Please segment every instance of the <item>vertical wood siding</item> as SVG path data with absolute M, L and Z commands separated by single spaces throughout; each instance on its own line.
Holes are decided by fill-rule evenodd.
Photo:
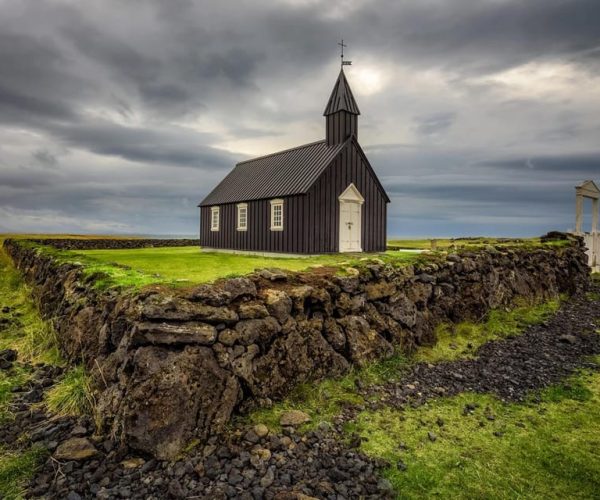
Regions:
M 303 253 L 313 254 L 338 252 L 339 243 L 339 195 L 353 182 L 366 201 L 362 207 L 361 235 L 363 252 L 383 252 L 386 247 L 386 226 L 387 208 L 384 194 L 375 179 L 374 175 L 354 145 L 350 143 L 323 173 L 306 194 L 284 197 L 284 231 L 270 231 L 270 200 L 248 201 L 248 231 L 237 231 L 236 203 L 220 205 L 220 231 L 210 231 L 210 206 L 201 208 L 200 242 L 205 247 L 268 252 Z
M 326 117 L 326 143 L 329 145 L 339 144 L 343 142 L 353 134 L 356 138 L 358 133 L 357 120 L 358 119 L 357 115 L 349 113 L 345 111 L 339 111 Z

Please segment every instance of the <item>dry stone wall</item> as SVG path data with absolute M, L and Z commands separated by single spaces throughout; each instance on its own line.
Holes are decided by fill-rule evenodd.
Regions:
M 66 239 L 48 238 L 44 239 L 39 239 L 29 240 L 44 245 L 50 245 L 58 249 L 65 250 L 85 250 L 108 249 L 132 249 L 158 247 L 171 247 L 194 246 L 199 246 L 199 239 L 146 239 L 142 238 L 130 239 L 111 239 L 107 238 L 87 239 L 65 238 Z
M 573 294 L 587 287 L 589 271 L 581 241 L 575 238 L 568 247 L 496 248 L 443 256 L 418 266 L 395 267 L 376 260 L 366 262 L 352 277 L 321 273 L 290 273 L 277 270 L 262 270 L 251 275 L 187 289 L 149 287 L 140 292 L 124 291 L 96 291 L 75 264 L 60 264 L 47 255 L 9 240 L 4 247 L 33 286 L 44 316 L 54 319 L 63 351 L 72 361 L 84 361 L 97 384 L 98 418 L 103 429 L 134 448 L 161 458 L 173 458 L 193 439 L 202 440 L 222 431 L 233 414 L 283 398 L 298 383 L 346 373 L 351 366 L 390 356 L 396 348 L 410 352 L 416 345 L 434 343 L 434 327 L 441 322 L 480 318 L 490 309 L 507 305 L 518 296 L 543 299 L 562 293 Z

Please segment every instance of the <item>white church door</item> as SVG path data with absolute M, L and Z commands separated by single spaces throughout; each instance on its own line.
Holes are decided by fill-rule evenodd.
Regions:
M 339 252 L 362 252 L 362 230 L 361 226 L 362 214 L 362 207 L 365 200 L 352 182 L 339 197 Z

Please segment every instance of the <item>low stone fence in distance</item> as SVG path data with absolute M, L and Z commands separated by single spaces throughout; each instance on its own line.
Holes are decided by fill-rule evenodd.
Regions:
M 61 250 L 85 250 L 108 249 L 133 249 L 157 247 L 168 247 L 199 246 L 199 239 L 121 239 L 117 238 L 69 239 L 48 238 L 46 239 L 37 239 L 27 240 L 44 245 L 49 245 Z
M 312 272 L 296 273 L 265 269 L 250 275 L 186 289 L 148 287 L 139 292 L 110 290 L 99 292 L 84 279 L 79 265 L 55 262 L 49 255 L 7 239 L 4 247 L 33 286 L 44 316 L 54 319 L 64 354 L 73 361 L 84 361 L 97 384 L 97 416 L 104 432 L 112 433 L 133 448 L 161 458 L 173 458 L 193 439 L 203 440 L 222 431 L 232 415 L 283 398 L 298 383 L 346 373 L 351 366 L 390 356 L 395 348 L 410 352 L 416 345 L 434 343 L 434 327 L 441 322 L 482 318 L 490 309 L 508 305 L 517 297 L 543 299 L 584 290 L 590 277 L 582 242 L 578 238 L 565 246 L 497 248 L 432 257 L 432 261 L 416 266 L 395 267 L 373 258 L 345 276 Z

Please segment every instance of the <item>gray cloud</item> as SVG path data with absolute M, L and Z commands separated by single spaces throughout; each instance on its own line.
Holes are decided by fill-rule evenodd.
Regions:
M 58 160 L 56 156 L 49 151 L 45 149 L 39 149 L 32 154 L 32 156 L 36 161 L 42 165 L 49 167 L 56 167 L 58 164 Z
M 414 121 L 416 122 L 416 129 L 419 134 L 429 136 L 433 136 L 442 133 L 450 127 L 456 118 L 456 114 L 452 112 L 441 112 L 436 114 L 420 117 L 416 117 Z
M 125 127 L 117 124 L 101 121 L 99 122 L 90 122 L 77 126 L 53 126 L 49 129 L 68 146 L 85 149 L 99 155 L 117 156 L 130 161 L 194 167 L 201 168 L 220 168 L 231 167 L 239 157 L 206 145 L 206 141 L 212 137 L 179 127 L 172 127 L 168 129 L 159 129 L 132 127 Z
M 478 234 L 534 234 L 571 225 L 573 184 L 600 174 L 599 119 L 600 45 L 596 19 L 600 18 L 600 4 L 595 0 L 489 0 L 419 1 L 376 0 L 369 2 L 269 2 L 265 1 L 195 2 L 185 0 L 130 2 L 103 1 L 71 2 L 0 0 L 0 217 L 4 229 L 101 231 L 194 234 L 198 225 L 195 205 L 238 160 L 322 137 L 322 110 L 336 75 L 337 41 L 342 35 L 349 40 L 348 56 L 355 61 L 347 73 L 361 107 L 360 140 L 394 201 L 389 210 L 391 235 Z

